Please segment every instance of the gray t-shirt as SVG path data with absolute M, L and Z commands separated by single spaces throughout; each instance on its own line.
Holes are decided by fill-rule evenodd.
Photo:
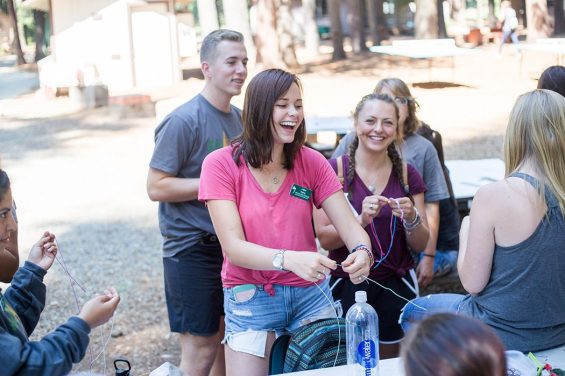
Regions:
M 229 144 L 231 140 L 242 132 L 241 111 L 232 105 L 229 113 L 222 112 L 210 104 L 203 96 L 199 94 L 170 113 L 157 127 L 155 131 L 155 148 L 150 163 L 150 167 L 180 178 L 199 178 L 203 160 L 211 152 Z M 160 231 L 163 237 L 163 257 L 170 257 L 196 244 L 205 233 L 215 233 L 208 211 L 204 204 L 196 199 L 191 201 L 174 203 L 168 202 L 160 202 L 158 211 Z
M 543 350 L 565 345 L 565 279 L 562 274 L 565 270 L 565 218 L 561 212 L 557 199 L 550 191 L 546 189 L 545 196 L 548 208 L 547 215 L 543 217 L 534 233 L 527 239 L 515 245 L 507 247 L 495 245 L 490 278 L 484 290 L 478 294 L 466 296 L 459 308 L 460 312 L 477 318 L 492 327 L 502 340 L 508 350 L 517 350 L 523 352 Z M 539 183 L 532 177 L 518 172 L 511 175 L 525 179 L 535 187 Z
M 449 194 L 439 159 L 437 153 L 433 144 L 423 137 L 417 134 L 412 134 L 405 138 L 404 142 L 401 147 L 402 156 L 405 162 L 413 165 L 423 178 L 427 190 L 424 194 L 425 202 L 431 202 L 438 201 L 442 199 L 449 198 Z M 343 137 L 331 158 L 336 158 L 341 155 L 348 153 L 348 149 L 355 136 L 354 132 L 350 132 Z

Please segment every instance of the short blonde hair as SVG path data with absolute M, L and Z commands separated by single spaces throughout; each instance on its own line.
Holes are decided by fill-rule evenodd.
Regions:
M 540 197 L 545 201 L 541 189 L 545 186 L 551 190 L 557 198 L 561 211 L 565 216 L 565 98 L 550 90 L 539 89 L 521 95 L 517 100 L 511 112 L 504 143 L 504 151 L 506 167 L 506 176 L 517 170 L 528 159 L 540 175 Z

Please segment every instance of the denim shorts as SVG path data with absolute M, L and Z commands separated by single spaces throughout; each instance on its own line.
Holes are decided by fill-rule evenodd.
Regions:
M 227 343 L 232 350 L 246 353 L 261 357 L 265 357 L 265 348 L 268 332 L 273 332 L 277 335 L 296 329 L 310 322 L 325 318 L 333 318 L 337 317 L 327 279 L 317 285 L 301 287 L 273 285 L 274 294 L 270 295 L 265 289 L 263 285 L 243 285 L 230 288 L 224 288 L 224 303 L 226 331 L 223 343 Z

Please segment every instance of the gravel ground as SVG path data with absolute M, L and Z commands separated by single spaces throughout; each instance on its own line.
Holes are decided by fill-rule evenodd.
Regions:
M 91 352 L 73 371 L 80 372 L 92 371 L 112 375 L 111 360 L 123 356 L 132 363 L 134 375 L 145 375 L 165 361 L 178 362 L 179 351 L 175 335 L 169 335 L 163 289 L 160 238 L 157 226 L 156 204 L 149 201 L 144 190 L 147 168 L 153 145 L 154 118 L 121 118 L 109 108 L 55 116 L 56 113 L 71 112 L 72 104 L 65 99 L 46 101 L 29 94 L 17 99 L 0 101 L 0 151 L 3 167 L 10 174 L 20 222 L 20 255 L 24 261 L 28 249 L 45 229 L 57 234 L 61 252 L 72 275 L 84 285 L 89 293 L 102 290 L 107 286 L 115 286 L 123 298 L 112 324 L 108 324 L 92 333 Z M 554 63 L 550 56 L 529 57 L 519 72 L 519 59 L 510 55 L 499 56 L 487 47 L 476 57 L 457 59 L 455 70 L 451 71 L 451 61 L 438 61 L 430 71 L 426 66 L 404 62 L 389 64 L 376 57 L 367 55 L 346 62 L 311 64 L 302 71 L 306 111 L 309 116 L 347 116 L 363 94 L 370 92 L 378 79 L 387 76 L 399 76 L 409 82 L 421 106 L 420 116 L 443 134 L 447 159 L 463 159 L 501 157 L 502 136 L 508 114 L 517 95 L 535 87 L 534 78 L 547 66 Z M 47 305 L 33 338 L 38 339 L 77 312 L 77 305 L 68 279 L 60 265 L 55 265 L 47 275 L 48 295 Z M 169 95 L 189 98 L 203 85 L 199 80 L 191 79 L 170 89 Z M 427 81 L 454 81 L 460 85 L 431 84 Z M 88 294 L 79 293 L 79 301 L 83 301 Z M 243 95 L 234 101 L 241 106 Z

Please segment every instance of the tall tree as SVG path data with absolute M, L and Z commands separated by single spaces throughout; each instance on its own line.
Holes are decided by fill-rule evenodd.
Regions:
M 281 0 L 276 14 L 277 18 L 277 32 L 279 36 L 279 50 L 280 56 L 285 66 L 290 67 L 298 67 L 298 62 L 295 51 L 295 40 L 292 32 L 293 24 L 291 9 L 291 0 Z
M 554 33 L 555 35 L 560 34 L 564 34 L 565 32 L 565 25 L 564 4 L 564 0 L 555 0 L 554 3 L 554 13 L 555 23 L 554 21 L 555 27 Z
M 35 50 L 35 54 L 34 61 L 36 62 L 40 60 L 45 57 L 44 45 L 45 37 L 45 21 L 46 13 L 40 10 L 35 9 L 33 10 L 34 22 L 34 28 Z
M 438 34 L 438 22 L 437 5 L 435 2 L 428 0 L 416 0 L 415 25 L 415 39 L 430 39 L 437 38 Z
M 12 44 L 12 48 L 16 54 L 17 58 L 17 65 L 21 65 L 26 63 L 24 57 L 19 35 L 17 16 L 15 9 L 14 2 L 13 0 L 7 0 L 7 6 L 8 14 L 10 18 L 11 26 L 13 31 L 14 37 Z
M 310 56 L 314 56 L 318 54 L 319 42 L 319 36 L 317 28 L 315 10 L 316 4 L 316 0 L 302 0 L 302 5 L 304 13 L 305 25 L 304 24 L 305 36 L 305 47 L 307 51 Z
M 225 22 L 227 28 L 241 32 L 244 37 L 248 55 L 250 57 L 255 56 L 255 48 L 250 27 L 249 12 L 247 4 L 247 0 L 223 0 L 223 7 Z
M 447 34 L 445 20 L 444 14 L 443 5 L 444 0 L 437 0 L 437 8 L 438 30 L 438 37 L 441 38 L 446 38 Z
M 343 36 L 341 24 L 340 10 L 341 0 L 328 0 L 328 11 L 330 18 L 330 24 L 332 39 L 333 50 L 332 59 L 335 61 L 345 59 L 346 55 L 343 46 Z
M 277 0 L 258 0 L 256 5 L 257 7 L 257 29 L 260 31 L 257 35 L 256 41 L 257 55 L 257 62 L 261 64 L 264 68 L 277 67 L 285 67 L 279 52 L 279 36 L 277 32 Z
M 369 29 L 369 37 L 371 41 L 373 46 L 380 44 L 378 33 L 378 27 L 377 4 L 377 0 L 366 0 L 366 5 L 368 21 Z
M 539 38 L 546 38 L 552 35 L 553 31 L 550 21 L 547 8 L 547 0 L 526 0 L 526 11 L 527 19 L 528 41 L 534 41 Z
M 366 43 L 366 38 L 365 34 L 362 7 L 362 0 L 347 0 L 348 8 L 348 21 L 351 41 L 352 49 L 354 53 L 359 53 L 367 50 Z
M 218 15 L 216 6 L 215 1 L 207 0 L 197 0 L 198 17 L 202 36 L 204 36 L 215 30 L 219 28 Z

